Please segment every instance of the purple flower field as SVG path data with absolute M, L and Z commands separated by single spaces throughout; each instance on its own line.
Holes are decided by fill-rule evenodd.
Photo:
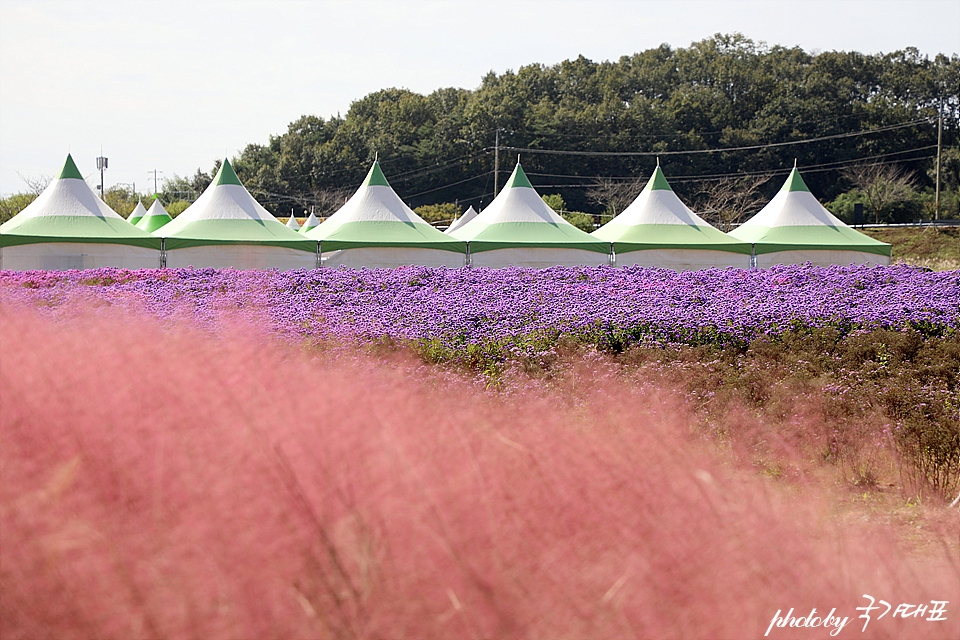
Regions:
M 614 351 L 631 345 L 710 344 L 743 347 L 755 338 L 831 326 L 845 334 L 854 330 L 914 328 L 929 336 L 955 332 L 960 326 L 960 272 L 931 272 L 905 266 L 876 267 L 858 266 L 841 267 L 784 266 L 761 270 L 715 269 L 682 273 L 650 268 L 446 269 L 410 267 L 387 270 L 303 270 L 286 272 L 176 269 L 129 271 L 115 269 L 57 272 L 0 272 L 0 303 L 36 307 L 53 316 L 68 312 L 72 303 L 109 305 L 165 320 L 190 321 L 214 330 L 225 318 L 238 316 L 283 339 L 311 343 L 388 341 L 409 344 L 440 360 L 477 362 L 538 353 L 564 338 Z

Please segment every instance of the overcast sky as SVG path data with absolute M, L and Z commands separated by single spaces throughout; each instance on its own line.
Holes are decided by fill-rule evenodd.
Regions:
M 500 73 L 533 63 L 552 64 L 582 55 L 594 61 L 613 60 L 666 43 L 679 49 L 718 33 L 739 33 L 769 45 L 798 46 L 809 52 L 836 50 L 884 53 L 912 46 L 929 56 L 960 53 L 960 2 L 956 0 L 441 0 L 264 0 L 0 0 L 0 195 L 29 190 L 25 180 L 56 174 L 69 152 L 90 184 L 99 184 L 96 157 L 107 156 L 106 186 L 135 183 L 138 191 L 152 191 L 154 170 L 161 179 L 210 170 L 215 160 L 236 155 L 249 143 L 265 143 L 302 115 L 344 116 L 353 101 L 382 88 L 399 87 L 425 94 L 442 87 L 476 88 L 487 71 Z

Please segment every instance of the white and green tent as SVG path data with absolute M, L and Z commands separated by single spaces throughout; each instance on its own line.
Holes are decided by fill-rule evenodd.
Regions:
M 161 240 L 135 227 L 105 204 L 84 181 L 72 158 L 69 154 L 59 174 L 35 200 L 12 218 L 0 226 L 0 268 L 11 270 L 58 270 L 112 267 L 135 269 L 160 267 Z
M 500 268 L 510 266 L 541 268 L 553 266 L 604 265 L 609 261 L 610 245 L 573 226 L 546 204 L 533 187 L 519 163 L 503 189 L 476 218 L 449 234 L 468 243 L 470 265 Z
M 199 267 L 253 269 L 280 269 L 315 268 L 317 264 L 317 243 L 306 238 L 286 226 L 260 205 L 243 186 L 226 158 L 213 181 L 195 202 L 173 220 L 155 232 L 164 239 L 165 266 L 170 267 Z
M 335 213 L 305 235 L 320 242 L 324 266 L 345 266 L 355 268 L 390 268 L 405 265 L 464 267 L 466 248 L 463 242 L 446 235 L 426 222 L 404 203 L 389 185 L 378 163 L 374 162 L 363 183 L 351 198 Z
M 472 220 L 477 217 L 478 213 L 471 205 L 461 216 L 454 220 L 444 232 L 446 234 L 450 234 L 463 226 Z
M 732 238 L 712 226 L 689 209 L 672 190 L 658 164 L 643 190 L 631 204 L 612 220 L 592 233 L 594 237 L 612 244 L 615 264 L 619 266 L 635 265 L 683 270 L 730 267 L 749 268 L 751 263 L 751 248 L 749 244 Z
M 127 221 L 136 226 L 145 214 L 147 210 L 143 205 L 142 201 L 138 201 L 138 202 L 134 209 L 130 214 L 127 219 Z
M 304 234 L 312 229 L 316 227 L 320 224 L 320 220 L 311 212 L 299 230 L 299 233 Z
M 794 168 L 779 192 L 762 210 L 728 235 L 752 245 L 756 267 L 766 267 L 779 264 L 800 264 L 808 262 L 818 266 L 858 264 L 870 264 L 889 265 L 891 257 L 891 245 L 883 243 L 853 229 L 834 216 L 817 201 L 804 182 L 798 170 Z
M 299 231 L 301 227 L 299 223 L 292 212 L 286 224 L 287 227 L 295 231 Z
M 157 197 L 136 225 L 139 228 L 152 233 L 173 220 Z

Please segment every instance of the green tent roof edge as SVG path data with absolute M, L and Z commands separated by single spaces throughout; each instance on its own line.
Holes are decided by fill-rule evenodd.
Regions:
M 83 179 L 71 155 L 69 152 L 62 168 L 56 178 L 57 179 Z
M 650 243 L 626 241 L 611 241 L 617 254 L 648 250 L 671 250 L 675 249 L 684 250 L 713 251 L 745 255 L 751 254 L 752 248 L 750 243 L 730 244 L 708 244 L 686 243 L 666 244 L 655 242 Z
M 758 255 L 769 253 L 818 250 L 825 251 L 839 251 L 868 254 L 892 257 L 892 250 L 890 245 L 883 246 L 867 245 L 848 245 L 826 244 L 813 242 L 792 244 L 771 242 L 757 242 L 753 244 L 754 252 Z
M 216 176 L 210 186 L 229 185 L 236 185 L 243 186 L 231 164 L 227 158 L 225 158 Z
M 172 250 L 208 246 L 269 246 L 292 249 L 308 252 L 316 252 L 317 246 L 317 240 L 262 240 L 240 239 L 205 239 L 189 237 L 164 236 L 165 249 Z
M 141 229 L 150 233 L 152 233 L 173 220 L 169 215 L 159 214 L 160 215 L 146 216 L 140 220 L 136 226 Z
M 144 231 L 144 236 L 122 236 L 118 237 L 100 236 L 60 236 L 42 235 L 31 233 L 20 234 L 16 233 L 0 233 L 0 247 L 7 247 L 37 244 L 98 244 L 131 246 L 161 251 L 161 238 Z
M 570 242 L 545 240 L 541 241 L 512 241 L 490 240 L 471 240 L 465 241 L 469 246 L 471 254 L 504 249 L 518 249 L 541 248 L 578 250 L 595 253 L 610 254 L 610 243 L 598 240 L 594 242 Z
M 405 248 L 437 250 L 462 254 L 466 254 L 466 242 L 456 243 L 432 242 L 431 241 L 415 244 L 403 241 L 351 240 L 327 239 L 319 241 L 324 252 L 330 251 L 363 248 Z

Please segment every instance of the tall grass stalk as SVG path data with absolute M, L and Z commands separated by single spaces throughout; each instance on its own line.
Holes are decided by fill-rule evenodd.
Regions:
M 218 339 L 130 321 L 103 308 L 75 314 L 66 325 L 25 312 L 0 311 L 3 359 L 0 375 L 0 528 L 0 636 L 9 640 L 33 638 L 730 638 L 761 637 L 777 610 L 837 612 L 855 619 L 864 594 L 900 602 L 956 601 L 957 567 L 951 546 L 921 556 L 903 550 L 890 535 L 860 523 L 836 524 L 823 501 L 781 492 L 756 475 L 733 468 L 710 444 L 692 435 L 693 409 L 669 389 L 625 383 L 588 362 L 578 374 L 579 393 L 563 396 L 518 382 L 512 394 L 489 395 L 468 379 L 427 376 L 415 363 L 386 366 L 380 359 L 314 359 L 228 331 Z M 950 610 L 946 623 L 888 617 L 871 623 L 862 638 L 956 637 L 960 619 Z M 809 637 L 809 630 L 777 629 L 770 636 Z

